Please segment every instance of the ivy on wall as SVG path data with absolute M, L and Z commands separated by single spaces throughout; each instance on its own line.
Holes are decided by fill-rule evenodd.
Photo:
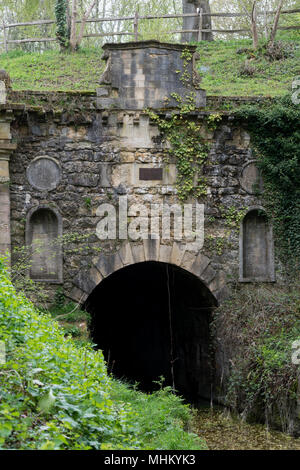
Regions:
M 178 199 L 183 203 L 190 197 L 202 197 L 207 195 L 207 186 L 206 179 L 203 173 L 202 167 L 207 158 L 209 150 L 209 146 L 201 136 L 201 126 L 188 116 L 189 114 L 196 110 L 195 99 L 195 93 L 192 90 L 183 97 L 176 93 L 171 93 L 170 98 L 166 98 L 167 102 L 171 97 L 177 102 L 177 110 L 163 118 L 152 110 L 147 110 L 150 119 L 155 122 L 167 141 L 171 144 L 169 153 L 171 157 L 175 157 L 177 170 L 177 175 L 176 186 Z M 188 66 L 194 55 L 186 49 L 180 54 L 183 61 L 183 71 L 175 71 L 181 74 L 180 79 L 187 88 L 191 86 L 192 78 L 188 70 Z
M 179 113 L 175 113 L 168 119 L 161 118 L 155 113 L 151 111 L 148 112 L 149 116 L 158 126 L 171 146 L 169 154 L 176 158 L 177 176 L 176 185 L 178 198 L 181 202 L 185 202 L 190 196 L 198 197 L 205 196 L 207 192 L 206 178 L 202 175 L 202 168 L 203 164 L 207 158 L 208 152 L 208 145 L 200 135 L 201 128 L 197 124 L 186 117 L 185 112 L 181 110 Z
M 261 107 L 255 105 L 245 106 L 234 113 L 236 117 L 247 124 L 248 129 L 251 135 L 254 151 L 257 157 L 257 164 L 262 173 L 264 181 L 264 204 L 272 220 L 279 254 L 284 261 L 289 264 L 289 270 L 299 272 L 300 264 L 300 125 L 300 107 L 292 103 L 290 95 L 279 99 L 272 103 Z

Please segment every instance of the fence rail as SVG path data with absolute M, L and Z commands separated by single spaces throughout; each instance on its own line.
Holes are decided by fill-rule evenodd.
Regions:
M 135 41 L 139 41 L 139 22 L 142 20 L 167 19 L 194 17 L 199 17 L 199 29 L 164 31 L 164 34 L 198 33 L 198 39 L 202 40 L 202 33 L 219 33 L 223 34 L 246 33 L 250 33 L 250 27 L 246 29 L 203 29 L 203 17 L 208 16 L 218 18 L 248 17 L 247 13 L 227 13 L 223 12 L 209 13 L 205 13 L 200 10 L 197 14 L 194 13 L 180 14 L 154 15 L 140 16 L 137 11 L 134 16 L 95 18 L 91 18 L 87 19 L 86 23 L 99 23 L 121 21 L 133 21 L 133 31 L 111 32 L 88 34 L 84 35 L 83 38 L 114 36 L 134 36 Z M 55 37 L 41 38 L 8 39 L 7 31 L 14 28 L 34 26 L 52 25 L 56 24 L 54 20 L 41 20 L 28 22 L 5 24 L 3 21 L 0 27 L 3 31 L 3 39 L 0 43 L 4 45 L 5 52 L 8 52 L 8 44 L 18 44 L 40 42 L 53 42 L 58 40 Z M 282 26 L 277 29 L 281 30 L 300 30 L 300 25 L 293 25 L 289 26 Z M 280 14 L 293 14 L 300 13 L 300 9 L 282 10 Z M 275 11 L 266 11 L 262 12 L 257 12 L 257 16 L 270 16 L 275 14 Z M 77 20 L 76 23 L 80 24 L 82 20 Z

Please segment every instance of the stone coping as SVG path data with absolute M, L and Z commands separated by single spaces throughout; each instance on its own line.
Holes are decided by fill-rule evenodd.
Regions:
M 136 49 L 155 48 L 166 49 L 170 50 L 183 51 L 187 50 L 192 53 L 196 52 L 197 46 L 188 44 L 177 44 L 161 42 L 156 40 L 147 40 L 143 41 L 134 42 L 136 41 L 125 43 L 107 43 L 101 48 L 104 50 L 125 50 Z

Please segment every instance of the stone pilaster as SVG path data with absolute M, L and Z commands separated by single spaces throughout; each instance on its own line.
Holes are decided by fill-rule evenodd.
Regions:
M 0 109 L 0 255 L 7 254 L 9 255 L 11 250 L 10 217 L 10 190 L 9 185 L 10 181 L 9 168 L 9 162 L 12 151 L 16 148 L 15 144 L 11 142 L 10 124 L 12 119 L 12 113 L 2 105 Z

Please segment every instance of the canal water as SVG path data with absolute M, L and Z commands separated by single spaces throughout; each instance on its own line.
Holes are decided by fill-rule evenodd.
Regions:
M 249 424 L 232 415 L 225 409 L 212 409 L 204 407 L 197 410 L 194 423 L 195 430 L 199 436 L 205 439 L 209 450 L 300 450 L 300 438 L 294 438 L 284 433 L 271 430 L 268 431 L 266 426 L 259 424 Z

